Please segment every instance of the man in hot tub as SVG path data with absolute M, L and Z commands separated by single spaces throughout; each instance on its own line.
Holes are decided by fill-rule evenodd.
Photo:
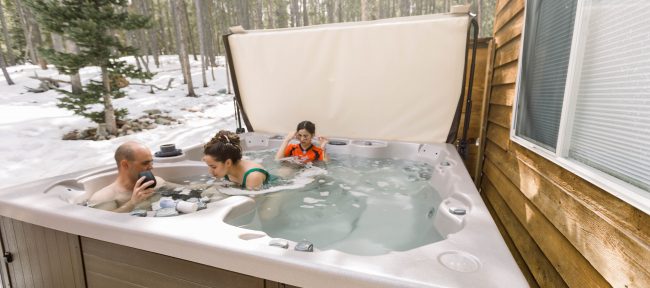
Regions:
M 94 193 L 88 201 L 88 206 L 105 210 L 123 213 L 132 211 L 136 209 L 145 209 L 151 206 L 151 197 L 154 193 L 154 189 L 148 187 L 155 183 L 153 180 L 145 181 L 145 177 L 138 177 L 138 173 L 153 169 L 153 161 L 152 154 L 148 147 L 140 143 L 133 141 L 129 141 L 119 146 L 115 152 L 114 156 L 118 169 L 118 174 L 117 178 L 113 183 Z M 164 186 L 165 181 L 161 178 L 156 176 L 156 187 Z

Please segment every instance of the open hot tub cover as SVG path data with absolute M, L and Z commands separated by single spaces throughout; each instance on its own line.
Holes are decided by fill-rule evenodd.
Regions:
M 469 15 L 438 14 L 361 22 L 332 24 L 298 28 L 267 30 L 251 30 L 229 36 L 230 51 L 235 72 L 242 106 L 254 131 L 285 134 L 294 130 L 299 121 L 308 120 L 316 123 L 316 133 L 322 136 L 403 141 L 426 143 L 442 143 L 446 141 L 461 94 L 466 46 L 466 37 L 470 19 Z

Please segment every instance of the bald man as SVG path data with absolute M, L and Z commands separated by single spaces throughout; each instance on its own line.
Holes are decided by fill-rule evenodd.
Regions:
M 88 201 L 88 206 L 105 210 L 123 213 L 132 211 L 135 209 L 147 209 L 151 202 L 147 200 L 154 194 L 154 189 L 148 187 L 153 184 L 153 181 L 144 181 L 145 177 L 137 178 L 140 172 L 153 169 L 153 160 L 151 151 L 145 145 L 133 141 L 129 141 L 119 146 L 115 153 L 115 159 L 118 169 L 118 174 L 117 178 L 113 183 L 94 193 Z M 157 186 L 162 186 L 165 182 L 162 178 L 156 177 Z

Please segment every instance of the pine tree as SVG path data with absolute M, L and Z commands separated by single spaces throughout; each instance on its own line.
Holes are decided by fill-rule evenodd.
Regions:
M 129 0 L 25 0 L 33 10 L 42 26 L 49 31 L 61 34 L 76 43 L 79 53 L 72 53 L 50 49 L 41 49 L 42 54 L 63 73 L 70 75 L 77 73 L 82 68 L 88 66 L 100 66 L 102 74 L 102 81 L 91 81 L 86 85 L 83 93 L 75 94 L 62 90 L 58 90 L 67 96 L 60 98 L 59 107 L 71 110 L 98 123 L 106 123 L 107 131 L 113 135 L 117 134 L 116 118 L 123 118 L 127 113 L 126 109 L 114 110 L 111 98 L 118 98 L 125 95 L 119 90 L 128 85 L 127 77 L 138 79 L 151 79 L 152 73 L 144 72 L 123 61 L 119 60 L 120 56 L 137 54 L 135 48 L 123 44 L 115 35 L 117 31 L 130 31 L 150 27 L 149 18 L 142 15 L 131 14 L 126 10 Z M 92 111 L 90 105 L 103 103 L 103 111 Z

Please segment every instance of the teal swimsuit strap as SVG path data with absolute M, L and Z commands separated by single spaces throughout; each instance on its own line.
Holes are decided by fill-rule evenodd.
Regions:
M 253 168 L 246 171 L 243 176 L 242 184 L 242 188 L 245 189 L 246 187 L 246 183 L 247 177 L 250 173 L 255 172 L 260 172 L 264 174 L 265 175 L 265 179 L 263 183 L 264 184 L 268 184 L 270 177 L 269 173 L 265 170 L 261 168 Z

